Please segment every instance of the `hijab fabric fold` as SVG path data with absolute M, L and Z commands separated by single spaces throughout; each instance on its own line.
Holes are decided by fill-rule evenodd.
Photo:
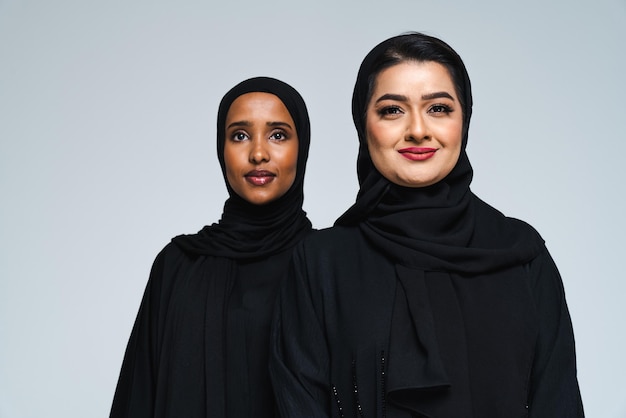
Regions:
M 461 89 L 457 94 L 463 106 L 462 146 L 458 162 L 449 174 L 438 183 L 425 187 L 408 188 L 397 185 L 384 178 L 373 164 L 367 145 L 365 123 L 369 86 L 373 84 L 375 59 L 389 46 L 391 39 L 380 44 L 371 51 L 361 65 L 353 95 L 352 112 L 360 143 L 357 170 L 360 187 L 355 204 L 336 221 L 335 225 L 357 226 L 371 245 L 396 263 L 397 286 L 391 326 L 387 395 L 389 400 L 416 413 L 429 416 L 427 411 L 438 410 L 422 397 L 422 392 L 434 393 L 448 390 L 451 384 L 445 364 L 441 359 L 428 303 L 426 283 L 432 272 L 442 272 L 459 277 L 469 277 L 493 272 L 529 262 L 543 250 L 543 241 L 537 232 L 526 223 L 506 217 L 474 195 L 470 189 L 473 171 L 466 152 L 472 101 L 470 80 L 463 65 L 460 83 Z M 410 337 L 404 334 L 408 331 L 414 334 Z

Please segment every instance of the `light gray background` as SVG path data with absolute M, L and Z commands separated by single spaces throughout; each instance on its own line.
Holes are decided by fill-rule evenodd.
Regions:
M 626 354 L 624 281 L 625 181 L 626 9 L 625 0 L 567 1 L 343 1 L 337 0 L 291 1 L 158 1 L 0 0 L 0 418 L 107 417 L 124 350 L 153 258 L 172 236 L 196 231 L 219 218 L 226 194 L 215 154 L 215 119 L 218 100 L 234 84 L 253 75 L 269 75 L 288 81 L 301 92 L 309 106 L 313 129 L 304 205 L 316 227 L 326 227 L 353 202 L 357 188 L 355 169 L 357 142 L 350 115 L 350 94 L 361 58 L 379 41 L 407 30 L 421 30 L 446 40 L 463 56 L 473 83 L 475 104 L 468 151 L 475 170 L 473 191 L 506 214 L 528 221 L 541 232 L 562 273 L 576 334 L 580 384 L 588 417 L 626 417 Z

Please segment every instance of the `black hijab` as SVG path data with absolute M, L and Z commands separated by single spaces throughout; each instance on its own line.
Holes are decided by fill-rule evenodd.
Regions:
M 217 154 L 229 194 L 219 223 L 204 227 L 197 235 L 180 235 L 173 241 L 187 253 L 198 255 L 210 255 L 241 259 L 259 258 L 278 253 L 292 247 L 311 230 L 311 224 L 302 208 L 304 197 L 303 188 L 305 171 L 310 141 L 310 124 L 308 114 L 304 100 L 294 88 L 283 82 L 269 77 L 256 77 L 241 82 L 224 95 L 219 105 L 217 125 Z M 298 153 L 296 177 L 290 189 L 280 198 L 265 205 L 255 205 L 238 196 L 228 183 L 224 158 L 225 130 L 226 117 L 231 105 L 239 96 L 253 92 L 263 92 L 275 95 L 283 102 L 294 121 L 298 137 Z
M 445 277 L 467 278 L 488 275 L 496 279 L 499 271 L 529 262 L 543 250 L 543 240 L 533 228 L 519 220 L 508 218 L 482 201 L 471 192 L 472 169 L 466 151 L 472 106 L 471 84 L 465 66 L 457 53 L 439 39 L 416 33 L 412 33 L 388 39 L 377 46 L 366 56 L 360 68 L 353 94 L 352 112 L 360 143 L 357 169 L 360 187 L 355 204 L 337 220 L 336 225 L 357 226 L 371 244 L 395 263 L 397 282 L 389 342 L 387 393 L 388 400 L 401 407 L 430 416 L 435 410 L 453 408 L 450 416 L 471 407 L 463 391 L 446 391 L 453 385 L 463 386 L 458 377 L 460 368 L 442 359 L 465 359 L 462 347 L 445 347 L 448 352 L 444 355 L 439 345 L 427 288 L 431 280 L 441 280 Z M 436 184 L 418 188 L 402 187 L 389 181 L 375 168 L 368 150 L 365 131 L 367 106 L 378 75 L 382 70 L 407 60 L 438 62 L 446 67 L 453 81 L 463 112 L 462 148 L 458 162 L 449 174 Z M 448 394 L 452 400 L 440 402 L 441 397 L 432 397 L 435 392 Z
M 360 187 L 355 204 L 336 221 L 336 225 L 357 225 L 375 246 L 401 264 L 425 268 L 463 273 L 482 273 L 513 265 L 525 263 L 534 258 L 543 247 L 543 241 L 533 229 L 523 222 L 506 217 L 476 197 L 470 189 L 473 172 L 466 151 L 472 107 L 472 100 L 470 80 L 462 60 L 454 50 L 439 39 L 416 33 L 391 38 L 376 46 L 362 62 L 353 93 L 352 112 L 360 143 L 357 168 Z M 414 188 L 399 186 L 386 179 L 374 166 L 368 149 L 365 131 L 366 110 L 377 75 L 384 69 L 407 60 L 439 62 L 448 69 L 456 89 L 463 112 L 462 148 L 458 162 L 450 173 L 438 183 L 426 187 Z

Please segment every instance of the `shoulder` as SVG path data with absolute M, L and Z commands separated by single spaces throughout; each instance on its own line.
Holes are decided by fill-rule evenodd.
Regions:
M 501 212 L 474 195 L 476 206 L 475 204 L 477 225 L 474 238 L 475 242 L 491 242 L 495 241 L 505 245 L 515 241 L 517 245 L 525 246 L 530 246 L 534 248 L 533 254 L 536 254 L 544 250 L 544 240 L 536 229 L 525 221 L 511 217 L 506 216 Z
M 531 286 L 535 289 L 548 287 L 552 287 L 558 289 L 562 289 L 562 280 L 557 267 L 553 259 L 546 247 L 532 260 L 528 264 L 527 266 L 531 282 Z
M 157 255 L 155 259 L 170 260 L 177 259 L 184 255 L 184 253 L 180 247 L 175 241 L 178 237 L 174 237 L 171 241 L 167 243 Z
M 176 242 L 170 241 L 157 254 L 152 265 L 148 281 L 148 286 L 153 296 L 162 302 L 169 298 L 177 285 L 197 275 L 201 271 L 195 268 L 201 260 L 196 256 L 190 255 L 183 250 Z
M 481 221 L 489 220 L 497 226 L 511 225 L 521 229 L 523 229 L 537 233 L 535 229 L 529 224 L 522 220 L 507 216 L 497 209 L 482 200 L 478 197 L 474 195 L 477 211 L 477 215 Z
M 174 273 L 180 269 L 184 265 L 190 262 L 189 256 L 177 245 L 175 241 L 173 240 L 166 244 L 156 256 L 153 263 L 151 271 L 151 278 L 154 280 L 158 278 L 161 280 L 173 277 Z

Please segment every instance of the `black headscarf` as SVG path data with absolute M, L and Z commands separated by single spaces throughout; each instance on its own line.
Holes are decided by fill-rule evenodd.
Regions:
M 470 278 L 480 275 L 497 275 L 498 271 L 529 262 L 543 250 L 543 240 L 533 228 L 519 220 L 508 218 L 482 201 L 471 192 L 472 169 L 466 151 L 472 107 L 471 85 L 465 66 L 456 52 L 441 40 L 417 33 L 412 33 L 388 39 L 377 46 L 366 56 L 360 68 L 353 94 L 352 112 L 360 143 L 357 169 L 360 187 L 355 204 L 337 220 L 336 225 L 357 226 L 372 245 L 396 264 L 397 283 L 389 343 L 387 395 L 391 402 L 415 412 L 425 413 L 439 407 L 424 402 L 423 391 L 444 391 L 453 384 L 452 375 L 459 372 L 454 367 L 446 369 L 438 344 L 427 289 L 428 280 L 444 277 Z M 446 67 L 453 81 L 463 112 L 462 148 L 458 162 L 449 174 L 436 184 L 417 188 L 403 187 L 390 182 L 375 168 L 369 153 L 365 132 L 367 106 L 378 74 L 383 69 L 407 60 L 439 62 Z M 469 405 L 458 391 L 453 391 L 456 406 Z M 463 358 L 462 347 L 460 351 L 447 358 Z
M 305 171 L 310 141 L 310 124 L 308 114 L 304 100 L 296 90 L 284 82 L 268 77 L 257 77 L 243 81 L 231 89 L 222 99 L 219 106 L 217 124 L 217 154 L 229 194 L 219 223 L 204 227 L 197 235 L 181 235 L 173 241 L 186 252 L 192 254 L 221 256 L 239 259 L 256 258 L 271 255 L 292 247 L 311 230 L 311 224 L 302 208 L 304 197 L 303 188 Z M 294 121 L 298 137 L 298 153 L 296 177 L 290 189 L 282 196 L 276 200 L 263 205 L 252 204 L 236 194 L 227 181 L 224 157 L 225 131 L 226 116 L 231 105 L 239 96 L 252 92 L 261 92 L 273 94 L 283 102 Z
M 525 223 L 511 218 L 507 218 L 475 196 L 470 189 L 473 172 L 466 151 L 472 107 L 471 85 L 465 66 L 454 50 L 440 40 L 421 34 L 413 33 L 390 38 L 377 46 L 367 55 L 361 65 L 353 93 L 352 112 L 360 143 L 357 167 L 360 188 L 355 204 L 336 221 L 336 225 L 358 225 L 375 246 L 400 263 L 425 268 L 463 273 L 482 273 L 509 266 L 529 262 L 543 247 L 543 241 L 535 231 Z M 412 188 L 396 185 L 381 175 L 372 162 L 365 135 L 366 111 L 377 73 L 380 72 L 380 57 L 391 48 L 400 48 L 400 52 L 411 57 L 415 52 L 398 46 L 411 37 L 419 37 L 422 42 L 444 49 L 455 61 L 452 67 L 443 63 L 451 74 L 463 112 L 462 148 L 458 162 L 449 174 L 438 183 L 425 187 Z

